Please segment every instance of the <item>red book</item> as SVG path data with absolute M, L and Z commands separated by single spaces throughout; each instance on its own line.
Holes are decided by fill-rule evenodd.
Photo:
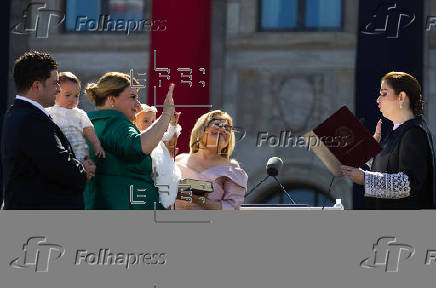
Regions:
M 339 176 L 340 164 L 357 168 L 360 167 L 379 153 L 382 149 L 381 145 L 377 142 L 361 123 L 345 105 L 310 132 L 306 133 L 304 138 L 309 146 L 320 159 L 335 176 Z

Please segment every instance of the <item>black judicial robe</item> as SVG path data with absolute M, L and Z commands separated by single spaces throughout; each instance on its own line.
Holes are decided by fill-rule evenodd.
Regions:
M 392 132 L 381 142 L 383 149 L 374 159 L 371 167 L 371 171 L 391 174 L 402 172 L 408 176 L 410 184 L 410 196 L 399 199 L 386 199 L 366 197 L 368 209 L 394 209 L 398 210 L 409 209 L 431 209 L 436 207 L 436 187 L 435 155 L 433 145 L 432 136 L 425 122 L 420 115 L 405 122 Z

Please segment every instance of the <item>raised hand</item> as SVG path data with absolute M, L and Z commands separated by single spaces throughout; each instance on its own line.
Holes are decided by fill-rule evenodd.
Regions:
M 174 135 L 172 139 L 169 141 L 164 141 L 164 143 L 170 153 L 171 158 L 176 158 L 174 157 L 178 154 L 179 148 L 176 147 L 177 143 L 177 135 Z
M 172 115 L 170 122 L 171 125 L 176 126 L 178 124 L 179 118 L 181 114 L 181 112 L 174 112 Z
M 380 119 L 377 123 L 374 135 L 373 136 L 374 139 L 378 142 L 382 141 L 381 140 L 381 131 L 382 119 Z
M 163 113 L 166 113 L 170 115 L 173 115 L 175 110 L 174 106 L 173 93 L 175 85 L 173 82 L 171 85 L 170 83 L 169 89 L 163 104 L 164 105 L 163 109 Z

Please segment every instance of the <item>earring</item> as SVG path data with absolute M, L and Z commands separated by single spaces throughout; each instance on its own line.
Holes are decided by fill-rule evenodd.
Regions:
M 403 105 L 401 103 L 400 105 L 400 109 L 403 109 Z

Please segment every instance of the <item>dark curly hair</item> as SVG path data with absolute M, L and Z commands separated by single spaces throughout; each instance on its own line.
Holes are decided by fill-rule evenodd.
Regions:
M 31 88 L 34 81 L 44 81 L 49 78 L 52 70 L 58 70 L 58 64 L 49 54 L 41 52 L 35 51 L 29 51 L 24 54 L 18 58 L 15 62 L 13 74 L 14 80 L 16 87 L 17 92 L 20 93 L 26 91 Z
M 410 103 L 410 108 L 416 117 L 422 114 L 424 102 L 422 98 L 421 91 L 421 86 L 415 78 L 409 74 L 404 72 L 388 72 L 380 81 L 385 81 L 394 91 L 396 95 L 397 95 L 403 92 L 409 97 Z

